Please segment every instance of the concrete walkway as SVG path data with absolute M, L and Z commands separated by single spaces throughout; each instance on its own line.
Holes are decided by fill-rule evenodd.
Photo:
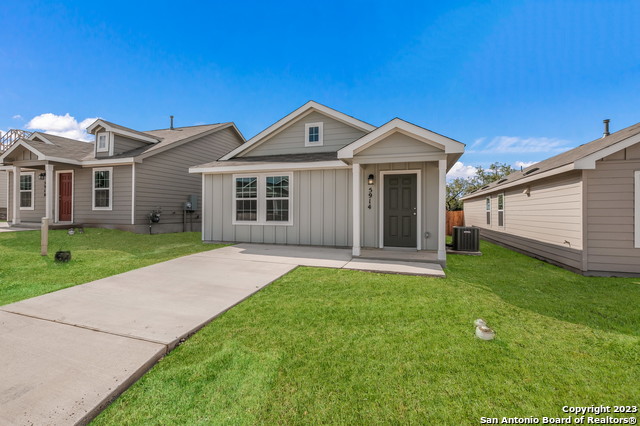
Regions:
M 299 265 L 379 271 L 442 276 L 439 265 L 414 263 L 352 260 L 349 251 L 327 248 L 240 244 L 180 258 L 0 307 L 0 424 L 74 424 L 88 422 L 112 399 L 123 391 L 142 375 L 160 358 L 185 338 L 219 315 Z

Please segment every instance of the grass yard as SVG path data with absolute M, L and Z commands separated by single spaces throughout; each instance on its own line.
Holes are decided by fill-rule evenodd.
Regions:
M 438 279 L 314 268 L 298 268 L 214 321 L 171 353 L 94 420 L 96 425 L 147 424 L 421 424 L 480 424 L 480 417 L 533 416 L 566 417 L 562 406 L 615 405 L 637 405 L 640 401 L 640 279 L 586 278 L 491 244 L 482 242 L 483 257 L 449 256 L 448 278 Z M 481 316 L 497 331 L 497 339 L 488 343 L 474 338 L 472 321 Z
M 49 255 L 45 257 L 40 256 L 40 231 L 0 232 L 0 305 L 6 304 L 47 293 L 178 257 L 218 247 L 210 244 L 202 244 L 200 233 L 186 233 L 147 235 L 139 235 L 121 231 L 92 228 L 86 228 L 83 234 L 67 235 L 67 230 L 57 230 L 49 232 Z M 54 262 L 54 255 L 57 250 L 71 250 L 73 260 L 68 264 Z

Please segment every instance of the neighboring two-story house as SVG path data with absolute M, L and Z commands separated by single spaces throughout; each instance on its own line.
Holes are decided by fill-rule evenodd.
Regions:
M 8 177 L 4 194 L 8 219 L 13 225 L 25 222 L 39 223 L 43 217 L 49 217 L 52 224 L 104 227 L 131 231 L 141 233 L 150 231 L 149 215 L 153 210 L 161 212 L 159 222 L 153 224 L 152 232 L 175 232 L 200 229 L 201 212 L 200 207 L 201 179 L 187 171 L 189 167 L 207 160 L 214 160 L 244 143 L 245 139 L 233 123 L 226 123 L 165 129 L 142 132 L 98 119 L 86 130 L 95 136 L 95 142 L 85 142 L 37 132 L 14 143 L 0 157 L 2 168 Z M 184 205 L 188 201 L 192 202 L 191 209 Z
M 351 247 L 354 255 L 359 257 L 362 248 L 390 249 L 426 252 L 433 261 L 445 262 L 445 213 L 446 173 L 465 150 L 462 143 L 397 118 L 377 127 L 317 103 L 310 101 L 218 160 L 190 168 L 192 173 L 203 175 L 203 239 L 209 241 L 225 241 Z

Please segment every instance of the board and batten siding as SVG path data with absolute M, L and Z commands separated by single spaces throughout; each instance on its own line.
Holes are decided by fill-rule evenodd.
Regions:
M 581 172 L 577 171 L 505 189 L 469 199 L 464 201 L 465 225 L 479 227 L 484 238 L 502 244 L 555 263 L 563 264 L 575 269 L 582 269 L 583 234 L 582 229 L 582 187 Z M 499 193 L 504 193 L 504 219 L 503 226 L 498 225 L 498 202 L 497 198 Z M 487 196 L 491 196 L 491 224 L 487 226 L 485 205 Z M 528 186 L 529 196 L 523 192 Z
M 159 225 L 177 224 L 182 225 L 183 221 L 183 206 L 190 194 L 198 196 L 198 209 L 190 216 L 196 226 L 192 230 L 200 230 L 202 203 L 201 196 L 202 178 L 201 174 L 189 174 L 189 168 L 195 165 L 216 160 L 242 143 L 241 139 L 232 128 L 226 128 L 155 155 L 143 159 L 142 163 L 136 164 L 135 173 L 136 184 L 135 205 L 135 224 L 147 226 L 149 213 L 155 209 L 160 208 L 162 212 Z
M 640 273 L 640 248 L 634 248 L 634 172 L 640 171 L 640 144 L 602 161 L 597 161 L 595 170 L 586 170 L 585 174 L 587 201 L 586 208 L 587 236 L 587 263 L 589 271 Z
M 298 119 L 288 126 L 262 142 L 254 148 L 243 154 L 238 155 L 241 157 L 247 157 L 269 155 L 296 154 L 326 152 L 336 152 L 336 151 L 366 134 L 366 132 L 334 119 L 315 111 Z M 323 122 L 323 146 L 305 147 L 305 123 L 313 123 L 316 122 Z
M 352 187 L 351 182 L 351 169 L 316 170 L 294 171 L 291 184 L 291 211 L 293 222 L 292 226 L 272 225 L 232 225 L 233 201 L 233 174 L 204 174 L 204 191 L 205 195 L 203 240 L 208 241 L 225 241 L 305 245 L 319 245 L 345 247 L 352 245 L 352 206 L 350 192 Z
M 93 196 L 93 168 L 83 168 L 74 170 L 74 180 L 73 215 L 74 223 L 90 226 L 123 225 L 128 225 L 131 221 L 131 190 L 132 186 L 131 173 L 131 165 L 125 165 L 121 166 L 113 166 L 112 171 L 112 206 L 111 210 L 92 210 Z

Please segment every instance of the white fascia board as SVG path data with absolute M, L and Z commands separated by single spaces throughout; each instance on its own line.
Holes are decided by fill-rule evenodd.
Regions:
M 281 119 L 258 134 L 239 147 L 233 150 L 219 159 L 221 160 L 228 160 L 245 151 L 280 129 L 311 110 L 315 110 L 337 120 L 355 127 L 367 132 L 373 131 L 376 127 L 348 115 L 332 109 L 314 101 L 310 101 Z
M 36 138 L 42 139 L 46 144 L 53 145 L 53 144 L 50 140 L 46 138 L 45 134 L 38 132 L 34 132 L 34 133 L 30 135 L 27 139 L 29 140 L 33 140 Z
M 461 198 L 462 201 L 481 196 L 485 196 L 497 192 L 501 192 L 505 189 L 520 185 L 527 184 L 537 180 L 553 176 L 570 171 L 575 170 L 573 163 L 567 165 L 544 172 L 508 183 L 500 185 L 481 191 L 467 195 Z
M 125 136 L 131 139 L 138 140 L 155 144 L 159 142 L 159 139 L 155 138 L 156 137 L 142 135 L 113 127 L 99 119 L 92 124 L 87 128 L 87 133 L 93 134 L 93 132 L 98 126 L 102 127 L 107 131 L 116 134 L 120 135 Z
M 637 134 L 614 144 L 608 147 L 586 156 L 574 162 L 576 169 L 596 169 L 596 162 L 610 155 L 627 148 L 635 144 L 640 142 L 640 134 Z
M 0 164 L 0 171 L 11 171 L 13 168 L 13 166 L 1 166 Z
M 113 159 L 109 159 L 107 158 L 103 160 L 90 160 L 79 162 L 78 164 L 84 167 L 106 166 L 115 165 L 123 165 L 132 164 L 136 162 L 139 163 L 143 161 L 130 156 L 129 158 Z
M 238 166 L 206 167 L 193 167 L 189 169 L 189 173 L 205 173 L 209 174 L 239 172 L 278 171 L 321 169 L 346 169 L 351 167 L 340 160 L 336 160 L 334 161 L 304 162 L 296 163 L 276 163 L 250 164 Z
M 434 143 L 446 153 L 463 153 L 465 145 L 459 142 L 413 124 L 398 118 L 397 117 L 375 130 L 346 146 L 338 151 L 338 158 L 343 158 L 347 159 L 352 158 L 358 152 L 367 148 L 382 140 L 394 132 L 398 131 L 410 137 L 415 137 L 424 142 L 429 141 Z
M 14 144 L 4 153 L 0 156 L 0 162 L 3 162 L 6 157 L 16 149 L 19 147 L 22 147 L 32 152 L 38 156 L 38 160 L 44 160 L 46 156 L 28 144 L 21 140 Z

